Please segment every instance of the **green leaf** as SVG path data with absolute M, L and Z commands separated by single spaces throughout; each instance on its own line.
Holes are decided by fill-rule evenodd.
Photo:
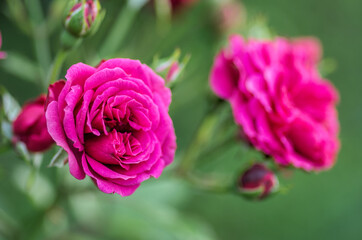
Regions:
M 31 155 L 28 151 L 25 144 L 22 142 L 18 141 L 15 145 L 15 148 L 17 152 L 21 157 L 24 160 L 28 163 L 32 165 L 33 163 L 32 164 L 32 159 Z
M 41 208 L 45 209 L 50 206 L 54 199 L 56 194 L 55 190 L 52 186 L 48 179 L 39 171 L 35 168 L 24 165 L 20 165 L 14 168 L 12 175 L 12 181 L 17 187 L 20 190 L 27 194 L 32 200 L 33 204 L 34 204 L 41 209 Z
M 173 192 L 163 192 L 156 191 L 149 194 L 145 193 L 144 197 L 139 198 L 134 196 L 127 198 L 121 198 L 118 196 L 111 196 L 100 193 L 94 193 L 90 192 L 83 194 L 72 195 L 70 200 L 72 208 L 79 221 L 93 230 L 102 232 L 107 235 L 102 239 L 108 237 L 118 239 L 151 239 L 166 240 L 170 239 L 181 240 L 187 239 L 202 240 L 209 240 L 216 239 L 212 229 L 205 224 L 169 205 L 164 202 L 157 202 L 158 194 L 173 194 Z
M 334 72 L 337 68 L 337 63 L 335 59 L 330 58 L 326 58 L 321 61 L 319 65 L 319 70 L 322 76 L 325 77 L 329 75 Z
M 143 7 L 148 1 L 149 0 L 129 0 L 127 4 L 132 8 L 137 9 L 139 9 Z
M 2 136 L 0 137 L 4 137 L 7 140 L 11 140 L 13 136 L 12 127 L 11 123 L 5 120 L 2 120 L 1 123 L 1 134 Z
M 250 21 L 246 29 L 246 36 L 247 34 L 248 38 L 265 39 L 271 39 L 274 35 L 273 33 L 268 26 L 267 23 L 266 19 L 262 16 L 259 16 L 254 19 Z
M 158 24 L 161 28 L 162 29 L 166 29 L 167 31 L 170 27 L 171 20 L 172 14 L 172 8 L 171 4 L 169 0 L 155 0 L 155 7 Z
M 26 81 L 35 83 L 39 83 L 40 76 L 39 74 L 39 70 L 38 66 L 34 64 L 31 60 L 28 59 L 23 55 L 16 53 L 8 52 L 6 60 L 2 61 L 1 66 L 3 70 Z
M 55 155 L 54 155 L 49 164 L 48 167 L 56 167 L 60 168 L 64 166 L 67 160 L 68 156 L 67 152 L 64 149 L 60 148 Z
M 5 115 L 9 121 L 14 121 L 15 119 L 18 115 L 21 109 L 20 105 L 18 103 L 6 90 L 2 89 L 2 104 L 4 111 Z

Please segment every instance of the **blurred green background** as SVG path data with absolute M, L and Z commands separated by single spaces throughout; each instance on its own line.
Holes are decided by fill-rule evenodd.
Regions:
M 362 157 L 360 143 L 362 132 L 362 103 L 360 78 L 362 49 L 362 0 L 272 0 L 243 0 L 249 20 L 261 15 L 265 17 L 271 30 L 279 35 L 288 37 L 305 36 L 317 36 L 323 44 L 325 58 L 332 59 L 337 63 L 336 70 L 328 76 L 340 91 L 339 115 L 341 126 L 340 138 L 342 147 L 336 165 L 329 171 L 316 174 L 297 171 L 290 177 L 282 180 L 289 190 L 263 202 L 250 202 L 231 194 L 213 194 L 194 189 L 188 184 L 173 177 L 167 172 L 158 180 L 151 180 L 143 184 L 132 197 L 124 199 L 117 195 L 106 195 L 95 190 L 88 179 L 80 182 L 70 177 L 67 169 L 47 169 L 44 162 L 34 186 L 30 193 L 23 189 L 29 170 L 10 150 L 0 155 L 0 232 L 4 234 L 0 239 L 193 239 L 251 240 L 268 239 L 362 239 Z M 154 55 L 169 56 L 177 46 L 185 53 L 191 53 L 192 58 L 183 76 L 183 81 L 175 88 L 171 110 L 178 139 L 178 152 L 175 164 L 188 146 L 208 104 L 208 76 L 215 54 L 225 42 L 226 36 L 215 27 L 215 10 L 210 1 L 204 0 L 175 16 L 170 31 L 160 29 L 155 23 L 153 9 L 148 5 L 140 12 L 118 51 L 108 57 L 125 57 L 136 58 L 150 64 Z M 99 32 L 90 38 L 67 59 L 62 76 L 66 68 L 78 61 L 93 64 L 96 59 L 106 57 L 97 55 L 97 50 L 123 5 L 123 1 L 103 0 L 102 4 L 107 11 L 107 16 Z M 35 62 L 31 38 L 20 32 L 10 20 L 6 1 L 0 0 L 0 27 L 3 37 L 3 50 L 12 53 L 20 53 Z M 34 84 L 5 71 L 0 61 L 0 81 L 21 103 L 41 93 Z M 232 150 L 217 154 L 219 165 L 237 164 L 248 159 Z M 51 47 L 57 49 L 57 30 L 51 34 Z M 47 9 L 50 1 L 43 1 L 43 8 Z

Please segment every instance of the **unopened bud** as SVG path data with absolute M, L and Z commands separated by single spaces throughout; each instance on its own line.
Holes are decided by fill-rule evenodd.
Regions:
M 180 67 L 178 62 L 174 62 L 170 67 L 168 72 L 166 76 L 166 82 L 171 82 L 175 80 L 180 73 Z
M 164 59 L 158 59 L 157 56 L 154 60 L 153 65 L 154 70 L 165 79 L 166 83 L 169 87 L 175 83 L 183 71 L 187 64 L 190 59 L 190 55 L 186 55 L 181 61 L 180 58 L 181 53 L 179 49 L 176 49 L 173 54 L 169 57 Z
M 244 197 L 255 200 L 259 200 L 263 199 L 273 193 L 277 191 L 279 187 L 279 183 L 278 179 L 275 174 L 264 165 L 259 163 L 256 163 L 246 170 L 241 176 L 238 182 L 238 190 Z
M 46 101 L 46 96 L 42 94 L 37 98 L 31 101 L 24 105 L 21 111 L 13 123 L 14 143 L 20 141 L 25 144 L 28 151 L 33 152 L 42 152 L 50 148 L 54 142 L 54 141 L 48 132 L 46 122 L 44 109 Z
M 98 0 L 75 0 L 72 4 L 68 13 L 65 19 L 64 25 L 67 31 L 71 34 L 76 37 L 84 37 L 92 33 L 94 29 L 98 26 L 103 17 L 100 14 L 101 8 L 100 4 Z

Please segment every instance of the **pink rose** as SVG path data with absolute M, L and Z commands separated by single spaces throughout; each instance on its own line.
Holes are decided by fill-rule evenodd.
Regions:
M 0 51 L 0 59 L 2 59 L 6 58 L 7 54 L 4 52 Z M 0 33 L 0 50 L 1 48 L 2 44 L 2 40 L 1 31 Z
M 44 108 L 45 104 L 46 96 L 42 95 L 36 99 L 25 104 L 20 113 L 13 123 L 13 127 L 14 139 L 15 142 L 20 141 L 24 142 L 28 150 L 32 152 L 41 152 L 47 150 L 54 142 L 47 130 Z
M 247 138 L 256 148 L 273 157 L 278 164 L 285 165 L 290 165 L 307 170 L 320 170 L 332 167 L 339 148 L 338 134 L 339 128 L 337 113 L 335 106 L 338 100 L 338 93 L 330 82 L 321 78 L 316 68 L 321 54 L 319 45 L 316 40 L 307 38 L 289 41 L 283 38 L 278 38 L 273 41 L 251 40 L 247 42 L 239 36 L 232 36 L 230 40 L 230 47 L 221 51 L 216 58 L 211 74 L 211 87 L 216 94 L 222 98 L 230 101 L 236 123 L 240 125 Z
M 58 145 L 67 150 L 70 172 L 76 179 L 83 179 L 86 175 L 90 176 L 99 189 L 106 193 L 117 193 L 124 197 L 130 195 L 141 185 L 139 184 L 152 176 L 158 178 L 165 167 L 173 161 L 176 147 L 176 139 L 172 121 L 168 113 L 168 108 L 171 102 L 171 92 L 165 85 L 164 80 L 153 72 L 149 67 L 135 60 L 125 59 L 112 59 L 103 62 L 96 68 L 80 63 L 73 65 L 68 71 L 66 77 L 67 81 L 60 81 L 50 86 L 46 115 L 49 132 Z

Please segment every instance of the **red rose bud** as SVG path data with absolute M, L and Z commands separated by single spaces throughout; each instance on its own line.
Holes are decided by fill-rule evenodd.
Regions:
M 13 123 L 13 127 L 14 139 L 15 142 L 19 141 L 24 142 L 27 148 L 31 152 L 41 152 L 46 150 L 53 144 L 53 140 L 49 134 L 47 129 L 45 116 L 44 107 L 46 100 L 45 95 L 41 95 L 36 99 L 32 101 L 25 104 L 20 113 Z
M 100 4 L 98 0 L 93 1 L 93 0 L 77 0 L 72 2 L 70 9 L 67 14 L 64 24 L 67 31 L 76 37 L 84 37 L 88 35 L 95 29 L 96 29 L 100 22 L 103 18 L 100 14 L 101 8 Z
M 243 173 L 239 180 L 238 185 L 238 189 L 241 194 L 246 197 L 250 199 L 258 199 L 260 200 L 268 196 L 272 193 L 277 191 L 279 186 L 279 182 L 277 178 L 274 173 L 262 164 L 257 163 L 253 165 Z

